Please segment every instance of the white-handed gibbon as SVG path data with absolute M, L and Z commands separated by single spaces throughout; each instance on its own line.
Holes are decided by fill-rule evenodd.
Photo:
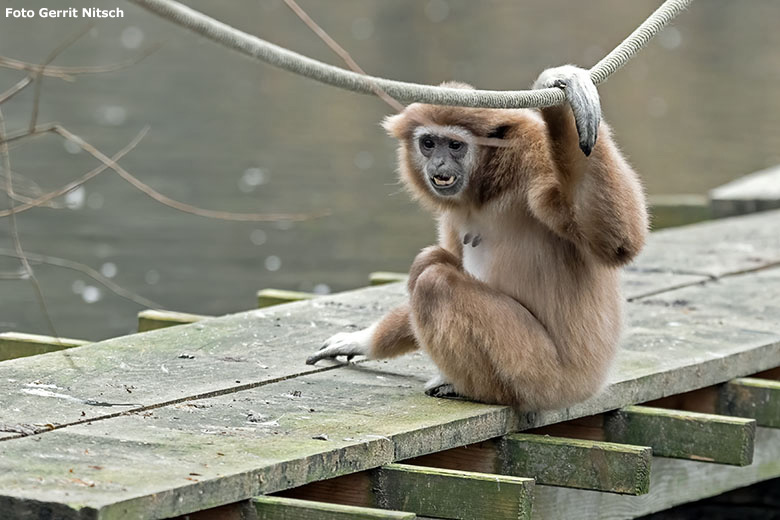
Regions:
M 426 393 L 437 396 L 458 395 L 484 402 L 514 405 L 523 411 L 564 407 L 592 396 L 602 387 L 619 344 L 624 301 L 619 288 L 620 267 L 635 257 L 645 243 L 648 221 L 641 183 L 613 141 L 609 127 L 602 122 L 598 93 L 586 70 L 569 65 L 544 71 L 533 86 L 563 88 L 568 104 L 541 109 L 483 109 L 412 104 L 401 113 L 387 118 L 383 127 L 399 141 L 400 178 L 414 197 L 437 215 L 440 244 L 423 249 L 411 266 L 408 284 L 409 302 L 390 311 L 383 319 L 363 331 L 335 334 L 306 362 L 312 364 L 321 359 L 362 354 L 375 359 L 393 357 L 422 347 L 438 367 L 441 375 L 428 383 Z

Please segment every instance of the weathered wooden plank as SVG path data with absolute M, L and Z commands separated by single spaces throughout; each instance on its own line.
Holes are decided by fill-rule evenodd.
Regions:
M 213 316 L 209 316 L 169 311 L 164 311 L 152 309 L 146 309 L 138 313 L 138 332 L 144 332 L 179 325 L 194 323 Z
M 604 426 L 607 439 L 611 441 L 651 446 L 655 456 L 691 459 L 698 461 L 744 466 L 752 463 L 753 457 L 756 420 L 749 419 L 641 406 L 629 406 L 606 416 Z
M 258 304 L 258 308 L 263 308 L 281 304 L 294 302 L 311 299 L 317 297 L 313 293 L 267 288 L 257 292 Z
M 780 381 L 754 378 L 739 378 L 726 383 L 721 389 L 718 404 L 718 413 L 756 419 L 758 426 L 780 428 Z
M 423 355 L 412 355 L 388 362 L 371 362 L 318 372 L 302 364 L 306 356 L 333 332 L 366 325 L 405 297 L 401 283 L 209 320 L 200 323 L 125 337 L 69 350 L 67 359 L 60 352 L 0 363 L 0 426 L 19 436 L 20 426 L 84 422 L 36 436 L 0 442 L 0 494 L 4 504 L 26 507 L 94 510 L 94 517 L 110 517 L 113 511 L 133 511 L 136 517 L 170 516 L 292 487 L 337 474 L 361 470 L 502 435 L 512 431 L 596 413 L 713 384 L 780 365 L 780 341 L 775 316 L 780 316 L 780 284 L 773 283 L 777 276 L 767 270 L 680 290 L 684 304 L 671 294 L 629 304 L 629 328 L 611 380 L 602 395 L 564 410 L 518 415 L 506 408 L 439 400 L 422 396 L 421 385 L 434 370 Z M 67 480 L 71 467 L 89 477 L 94 487 Z M 113 470 L 91 472 L 94 452 Z M 265 415 L 259 423 L 249 421 L 249 413 Z M 192 397 L 221 393 L 225 396 L 196 400 Z M 130 408 L 142 413 L 115 417 Z M 313 439 L 327 433 L 329 441 Z M 189 476 L 184 469 L 207 477 Z M 203 463 L 212 469 L 202 474 Z
M 258 520 L 389 520 L 413 520 L 417 516 L 413 513 L 378 509 L 310 501 L 283 497 L 264 496 L 255 497 L 252 501 L 256 509 Z
M 4 332 L 0 334 L 0 361 L 2 361 L 52 352 L 58 351 L 88 344 L 88 341 L 75 339 L 63 338 L 58 338 L 50 336 L 13 332 Z
M 776 166 L 744 176 L 710 191 L 709 195 L 713 213 L 717 217 L 726 217 L 776 209 L 780 208 L 780 166 Z
M 406 298 L 403 284 L 391 284 L 292 304 L 218 318 L 173 329 L 164 329 L 92 344 L 88 353 L 71 348 L 67 358 L 57 353 L 13 361 L 13 368 L 0 366 L 0 424 L 62 424 L 104 416 L 133 406 L 86 406 L 83 410 L 73 406 L 71 398 L 87 402 L 149 406 L 212 392 L 235 391 L 274 380 L 309 373 L 320 368 L 304 366 L 303 360 L 334 332 L 366 326 Z M 643 395 L 645 400 L 720 382 L 780 364 L 774 355 L 777 324 L 766 317 L 780 316 L 780 293 L 776 269 L 737 279 L 682 289 L 667 297 L 642 298 L 628 306 L 629 329 L 617 362 L 619 376 L 597 403 L 579 408 L 586 415 L 603 411 L 601 404 L 611 400 L 616 408 L 627 403 L 620 395 Z M 39 380 L 68 391 L 52 390 L 67 397 L 58 398 L 29 395 L 26 385 Z M 668 380 L 645 393 L 639 391 L 651 383 L 644 377 L 666 371 Z M 729 306 L 710 307 L 712 300 L 731 302 Z M 413 376 L 421 379 L 431 374 L 429 369 Z M 694 241 L 690 228 L 686 228 L 687 241 Z M 564 412 L 561 419 L 572 418 Z
M 780 260 L 780 233 L 776 232 L 780 224 L 780 210 L 757 214 L 699 223 L 679 228 L 670 228 L 652 233 L 644 250 L 632 265 L 634 269 L 651 272 L 672 272 L 680 274 L 695 274 L 718 277 L 728 274 L 753 270 L 775 264 Z
M 600 520 L 620 520 L 639 517 L 673 507 L 680 504 L 718 495 L 727 491 L 744 487 L 761 481 L 780 477 L 780 429 L 757 428 L 753 465 L 743 467 L 715 464 L 704 464 L 682 459 L 654 458 L 649 493 L 638 497 L 539 485 L 535 486 L 534 518 L 547 520 L 561 518 L 596 518 Z
M 532 510 L 533 488 L 534 479 L 424 467 L 402 464 L 391 464 L 376 470 L 377 500 L 382 507 L 413 511 L 420 515 L 442 518 L 466 520 L 482 520 L 486 518 L 497 520 L 530 519 Z
M 503 474 L 520 475 L 536 478 L 537 483 L 634 495 L 642 495 L 649 491 L 652 451 L 650 447 L 586 440 L 527 434 L 513 434 L 505 437 L 502 442 Z
M 371 286 L 382 285 L 389 283 L 404 282 L 408 279 L 408 274 L 404 273 L 380 271 L 369 273 L 369 283 Z

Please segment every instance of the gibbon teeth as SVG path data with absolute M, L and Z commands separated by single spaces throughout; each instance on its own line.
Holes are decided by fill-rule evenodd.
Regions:
M 434 183 L 438 186 L 447 186 L 453 184 L 455 180 L 456 179 L 452 176 L 445 179 L 442 179 L 438 177 L 433 177 L 433 179 Z

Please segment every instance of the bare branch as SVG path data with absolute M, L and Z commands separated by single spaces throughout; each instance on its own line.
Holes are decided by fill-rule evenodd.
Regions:
M 26 257 L 33 262 L 55 266 L 77 271 L 82 273 L 104 286 L 119 296 L 149 308 L 164 309 L 161 305 L 155 302 L 122 287 L 103 275 L 95 269 L 85 264 L 71 260 L 52 256 L 28 252 L 25 252 Z M 0 247 L 0 256 L 19 258 L 17 254 L 11 250 Z
M 183 212 L 209 218 L 234 221 L 277 221 L 281 220 L 300 221 L 319 216 L 323 216 L 325 214 L 316 215 L 296 213 L 289 214 L 285 213 L 268 214 L 236 213 L 210 210 L 201 208 L 174 200 L 158 192 L 138 179 L 93 146 L 58 124 L 51 130 L 64 138 L 76 144 L 88 153 L 105 164 L 129 183 L 153 199 L 165 205 Z
M 33 106 L 29 125 L 28 127 L 31 132 L 36 128 L 39 109 L 39 104 L 42 85 L 42 76 L 43 72 L 50 63 L 65 50 L 89 32 L 95 23 L 87 24 L 87 25 L 79 31 L 64 41 L 50 53 L 44 61 L 33 74 L 32 79 L 34 83 L 34 93 Z
M 32 82 L 32 76 L 27 76 L 21 80 L 16 84 L 12 87 L 6 91 L 0 94 L 0 104 L 1 104 L 12 98 L 12 97 L 25 88 Z
M 405 109 L 404 105 L 391 96 L 376 83 L 359 65 L 345 49 L 341 46 L 323 29 L 297 4 L 295 0 L 284 0 L 285 4 L 327 45 L 343 60 L 352 71 L 365 76 L 369 83 L 370 87 L 375 94 L 397 112 L 401 112 Z M 494 138 L 480 137 L 475 139 L 476 143 L 486 146 L 503 147 L 508 146 L 503 140 Z M 418 121 L 422 124 L 430 124 L 430 121 Z M 458 140 L 459 136 L 453 135 L 449 137 Z
M 67 81 L 73 81 L 75 76 L 82 75 L 101 74 L 121 70 L 135 65 L 161 48 L 163 44 L 154 44 L 145 49 L 136 57 L 114 64 L 76 67 L 56 66 L 49 65 L 40 73 L 44 76 L 51 77 Z M 6 68 L 33 73 L 39 71 L 40 65 L 2 56 L 0 56 L 0 68 Z
M 15 203 L 14 199 L 13 178 L 10 161 L 10 157 L 7 144 L 4 139 L 6 131 L 5 124 L 5 120 L 1 109 L 0 112 L 0 155 L 2 159 L 2 163 L 3 171 L 6 172 L 6 190 L 9 195 L 9 202 L 12 213 L 9 220 L 11 237 L 17 254 L 20 261 L 33 286 L 36 298 L 46 320 L 52 336 L 56 338 L 59 338 L 48 310 L 42 290 L 31 266 L 24 253 L 22 245 L 19 237 L 15 214 L 13 212 Z
M 34 207 L 41 206 L 53 199 L 66 193 L 85 183 L 104 171 L 109 168 L 108 164 L 104 163 L 98 167 L 85 174 L 80 178 L 69 183 L 57 190 L 46 194 L 17 207 L 13 209 L 13 213 L 17 214 L 30 209 Z M 137 146 L 149 130 L 149 126 L 145 126 L 139 133 L 130 143 L 112 157 L 111 160 L 115 162 L 117 161 Z M 0 218 L 9 216 L 12 210 L 0 211 Z

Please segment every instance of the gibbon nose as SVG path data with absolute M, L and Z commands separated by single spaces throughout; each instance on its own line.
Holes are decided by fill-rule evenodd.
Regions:
M 435 160 L 434 164 L 437 171 L 442 168 L 445 164 L 446 162 L 444 158 L 439 158 Z

